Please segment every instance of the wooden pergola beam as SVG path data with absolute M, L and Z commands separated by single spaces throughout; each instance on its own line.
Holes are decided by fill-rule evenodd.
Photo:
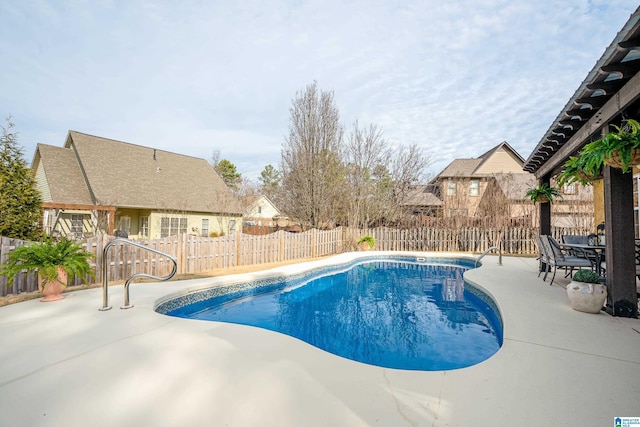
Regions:
M 42 205 L 43 209 L 51 209 L 74 210 L 103 211 L 109 211 L 109 220 L 107 233 L 111 235 L 113 234 L 115 225 L 115 213 L 117 208 L 114 206 L 86 205 L 77 204 L 59 203 L 47 202 L 43 202 Z
M 614 96 L 607 101 L 598 112 L 581 127 L 552 157 L 534 173 L 538 179 L 551 174 L 558 170 L 569 156 L 583 147 L 589 141 L 592 134 L 600 130 L 614 118 L 620 114 L 622 110 L 630 105 L 640 97 L 640 73 L 638 73 Z

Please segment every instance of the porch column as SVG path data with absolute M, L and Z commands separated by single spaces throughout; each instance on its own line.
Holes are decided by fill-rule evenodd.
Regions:
M 551 235 L 551 203 L 539 203 L 540 227 L 540 234 L 547 235 Z M 550 185 L 550 180 L 549 176 L 545 176 L 540 180 L 540 184 L 545 184 Z
M 615 316 L 637 318 L 638 314 L 635 269 L 635 257 L 633 203 L 633 180 L 631 172 L 623 173 L 621 169 L 604 166 L 604 192 L 606 251 L 606 281 L 608 293 L 607 310 Z

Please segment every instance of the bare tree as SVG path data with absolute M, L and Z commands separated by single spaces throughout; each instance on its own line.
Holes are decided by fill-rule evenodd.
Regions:
M 346 159 L 347 167 L 346 178 L 349 194 L 347 201 L 347 220 L 350 225 L 356 227 L 366 227 L 379 218 L 377 214 L 380 193 L 376 185 L 375 174 L 387 169 L 383 167 L 390 157 L 390 151 L 386 146 L 382 130 L 372 123 L 365 129 L 360 128 L 356 120 L 349 136 L 346 152 Z
M 385 198 L 387 203 L 381 205 L 385 210 L 383 218 L 386 218 L 388 222 L 396 222 L 403 218 L 406 214 L 403 208 L 412 187 L 422 181 L 426 169 L 431 163 L 430 157 L 425 153 L 423 149 L 414 144 L 409 146 L 400 146 L 391 151 L 391 162 L 390 175 L 393 186 L 392 193 Z
M 215 167 L 220 162 L 221 158 L 221 154 L 220 150 L 216 150 L 218 149 L 214 150 L 213 149 L 211 157 L 209 161 L 210 164 Z
M 290 214 L 313 227 L 333 221 L 341 192 L 336 189 L 335 184 L 340 181 L 342 170 L 340 151 L 343 131 L 339 121 L 339 113 L 334 101 L 333 92 L 319 91 L 316 81 L 295 95 L 290 108 L 290 117 L 289 134 L 283 145 L 281 163 L 285 208 Z
M 487 232 L 494 230 L 496 235 L 492 242 L 495 246 L 502 245 L 504 235 L 508 227 L 517 224 L 525 224 L 529 218 L 533 215 L 534 207 L 531 203 L 525 200 L 526 190 L 530 184 L 530 178 L 527 174 L 504 173 L 495 174 L 488 179 L 487 186 L 478 207 L 477 215 L 482 221 L 483 229 Z M 479 247 L 475 250 L 485 250 Z

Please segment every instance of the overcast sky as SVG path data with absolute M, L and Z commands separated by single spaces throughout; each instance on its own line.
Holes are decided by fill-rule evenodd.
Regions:
M 266 164 L 279 165 L 281 146 L 288 132 L 290 100 L 315 79 L 320 89 L 332 91 L 347 132 L 354 121 L 380 125 L 389 144 L 419 144 L 433 159 L 428 172 L 435 174 L 456 158 L 476 157 L 505 140 L 526 159 L 559 112 L 639 4 L 629 0 L 455 0 L 321 1 L 287 0 L 200 1 L 2 0 L 0 6 L 0 115 L 12 115 L 27 162 L 31 162 L 36 143 L 62 146 L 69 129 L 109 138 L 208 159 L 216 149 L 244 175 L 255 179 Z

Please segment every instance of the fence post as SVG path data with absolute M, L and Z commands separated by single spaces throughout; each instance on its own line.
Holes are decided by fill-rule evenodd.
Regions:
M 317 230 L 318 229 L 313 228 L 311 231 L 311 257 L 314 258 L 316 257 L 317 249 L 316 251 L 317 238 L 317 234 L 316 236 Z

